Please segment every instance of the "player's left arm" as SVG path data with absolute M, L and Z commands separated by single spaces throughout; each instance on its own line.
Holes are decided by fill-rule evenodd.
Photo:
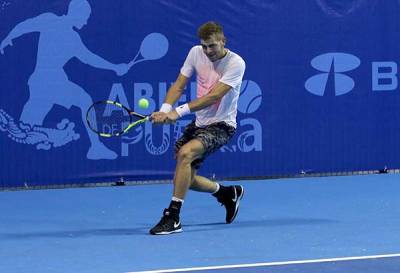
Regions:
M 210 92 L 206 95 L 200 98 L 198 98 L 188 103 L 185 107 L 188 107 L 190 112 L 195 112 L 203 109 L 216 103 L 222 99 L 232 88 L 231 86 L 221 82 L 218 82 Z M 173 122 L 179 118 L 180 117 L 176 110 L 176 109 L 167 114 L 167 117 L 169 121 Z
M 232 89 L 232 87 L 224 83 L 220 82 L 218 82 L 210 92 L 206 95 L 202 97 L 192 101 L 188 103 L 191 112 L 195 112 L 203 109 L 218 102 L 219 101 Z

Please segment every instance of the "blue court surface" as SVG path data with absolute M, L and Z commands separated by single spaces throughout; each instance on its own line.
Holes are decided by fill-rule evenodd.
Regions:
M 49 190 L 6 191 L 0 192 L 0 273 L 28 273 L 57 273 L 82 272 L 86 273 L 135 272 L 204 272 L 333 273 L 384 273 L 400 271 L 400 177 L 397 173 L 376 175 L 344 176 L 248 181 L 236 181 L 245 187 L 245 193 L 237 219 L 230 225 L 224 224 L 224 210 L 210 194 L 190 192 L 186 198 L 181 216 L 184 232 L 168 236 L 150 236 L 147 231 L 160 219 L 164 206 L 168 205 L 172 188 L 170 184 Z

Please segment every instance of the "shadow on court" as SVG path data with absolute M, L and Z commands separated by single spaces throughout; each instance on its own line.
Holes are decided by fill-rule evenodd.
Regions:
M 329 219 L 307 218 L 277 218 L 275 219 L 253 220 L 247 220 L 239 221 L 233 224 L 226 224 L 222 222 L 215 223 L 195 224 L 183 224 L 184 229 L 186 227 L 185 231 L 191 232 L 209 230 L 207 229 L 198 229 L 195 227 L 209 227 L 209 229 L 216 230 L 228 229 L 237 228 L 241 229 L 246 228 L 266 227 L 289 226 L 317 225 L 335 224 L 340 221 Z
M 115 228 L 93 229 L 69 230 L 48 231 L 44 231 L 17 233 L 4 233 L 0 234 L 0 239 L 19 239 L 52 238 L 76 238 L 102 236 L 124 236 L 147 235 L 150 225 L 144 224 L 140 227 L 130 228 Z M 281 219 L 255 220 L 239 221 L 233 224 L 226 224 L 223 222 L 207 223 L 191 224 L 183 225 L 185 232 L 197 232 L 211 230 L 220 230 L 236 228 L 242 229 L 245 228 L 266 227 L 308 225 L 323 225 L 336 223 L 339 221 L 327 219 L 301 218 L 283 218 Z
M 142 227 L 138 228 L 120 228 L 90 229 L 74 230 L 52 231 L 42 231 L 26 233 L 6 233 L 0 234 L 0 240 L 13 239 L 26 239 L 49 238 L 64 238 L 68 237 L 73 238 L 92 237 L 99 236 L 122 236 L 142 235 L 148 232 L 148 227 Z

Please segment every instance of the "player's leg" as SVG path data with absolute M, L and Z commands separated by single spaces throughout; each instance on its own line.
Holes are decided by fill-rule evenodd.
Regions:
M 215 193 L 216 192 L 218 188 L 218 184 L 205 177 L 197 175 L 197 170 L 194 168 L 192 168 L 193 177 L 192 182 L 190 186 L 190 190 L 201 192 Z
M 211 193 L 221 204 L 225 206 L 226 210 L 226 223 L 232 223 L 238 213 L 240 201 L 244 194 L 244 188 L 240 185 L 235 185 L 226 187 L 221 184 L 212 181 L 205 177 L 197 175 L 194 175 L 192 183 L 190 189 L 195 191 Z
M 232 223 L 238 213 L 240 201 L 244 194 L 243 186 L 237 185 L 226 187 L 201 176 L 195 175 L 190 189 L 212 193 L 217 199 L 226 209 L 226 223 Z M 220 122 L 207 126 L 196 135 L 197 139 L 201 140 L 205 148 L 205 152 L 201 158 L 194 161 L 191 165 L 195 168 L 198 169 L 206 157 L 220 148 L 228 142 L 235 132 L 235 128 L 232 127 L 223 122 Z
M 174 179 L 173 197 L 168 208 L 164 210 L 163 216 L 159 223 L 150 230 L 150 233 L 154 235 L 163 235 L 182 231 L 179 214 L 186 194 L 191 184 L 193 177 L 193 170 L 191 164 L 193 161 L 201 157 L 204 152 L 203 144 L 198 139 L 193 139 L 181 146 L 176 155 L 177 162 Z
M 205 149 L 201 141 L 193 139 L 187 143 L 178 151 L 177 156 L 177 161 L 174 180 L 174 196 L 180 199 L 184 199 L 187 191 L 191 184 L 193 176 L 192 162 L 197 159 L 201 158 L 205 151 Z

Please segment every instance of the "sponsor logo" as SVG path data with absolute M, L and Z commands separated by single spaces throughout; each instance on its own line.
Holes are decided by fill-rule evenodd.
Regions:
M 355 84 L 354 80 L 350 77 L 344 74 L 344 72 L 349 72 L 359 67 L 361 62 L 359 58 L 351 54 L 334 52 L 335 53 L 328 53 L 317 56 L 311 60 L 311 66 L 315 69 L 321 72 L 309 78 L 305 83 L 306 90 L 315 95 L 320 96 L 324 96 L 329 79 L 333 78 L 333 81 L 335 96 L 343 95 L 349 93 L 354 88 Z

